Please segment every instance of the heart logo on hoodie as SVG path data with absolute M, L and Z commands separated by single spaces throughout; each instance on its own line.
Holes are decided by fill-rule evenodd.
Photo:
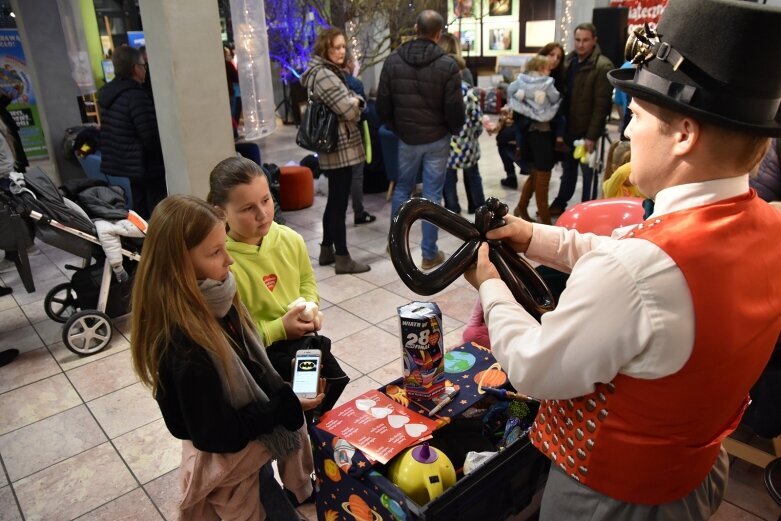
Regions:
M 274 289 L 278 280 L 276 274 L 270 274 L 263 277 L 263 281 L 268 289 L 273 292 Z

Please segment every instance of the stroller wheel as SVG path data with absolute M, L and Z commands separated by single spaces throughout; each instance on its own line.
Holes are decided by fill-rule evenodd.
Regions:
M 109 317 L 105 313 L 95 310 L 83 310 L 74 314 L 67 320 L 63 329 L 62 338 L 66 347 L 73 352 L 81 356 L 94 354 L 105 348 L 109 343 L 113 334 L 113 326 Z
M 62 283 L 51 289 L 47 294 L 44 301 L 44 309 L 47 316 L 51 319 L 60 323 L 64 323 L 74 314 L 78 311 L 77 295 L 75 291 L 72 287 L 71 283 Z

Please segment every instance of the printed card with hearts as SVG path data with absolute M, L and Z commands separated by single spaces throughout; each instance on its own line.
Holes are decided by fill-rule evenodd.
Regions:
M 437 427 L 437 422 L 406 408 L 395 402 L 379 391 L 372 390 L 330 411 L 321 417 L 317 427 L 345 440 L 360 450 L 370 459 L 384 464 L 406 448 L 429 436 Z

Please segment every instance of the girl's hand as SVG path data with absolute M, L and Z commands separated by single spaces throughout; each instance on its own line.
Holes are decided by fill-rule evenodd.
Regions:
M 318 388 L 318 395 L 314 398 L 307 398 L 299 397 L 303 411 L 311 410 L 315 408 L 321 403 L 324 398 L 324 393 L 326 382 L 325 378 L 320 378 Z
M 314 327 L 314 331 L 319 331 L 322 329 L 323 319 L 324 321 L 324 316 L 322 312 L 318 310 L 316 313 L 312 323 L 313 323 Z
M 301 312 L 306 308 L 305 303 L 292 307 L 282 318 L 283 325 L 286 333 L 286 338 L 290 340 L 295 340 L 315 330 L 314 325 L 312 321 L 308 322 L 302 320 L 300 317 Z

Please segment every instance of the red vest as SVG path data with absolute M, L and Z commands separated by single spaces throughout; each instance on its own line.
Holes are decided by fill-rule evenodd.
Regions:
M 781 212 L 762 202 L 752 189 L 747 195 L 650 219 L 636 228 L 628 236 L 652 241 L 673 259 L 685 277 L 692 298 L 695 321 L 693 353 L 679 372 L 656 380 L 639 379 L 620 374 L 610 383 L 597 385 L 594 393 L 571 400 L 544 400 L 530 434 L 534 445 L 570 476 L 600 493 L 621 501 L 642 504 L 661 504 L 683 498 L 704 480 L 718 456 L 721 442 L 740 422 L 749 391 L 768 362 L 781 327 Z

